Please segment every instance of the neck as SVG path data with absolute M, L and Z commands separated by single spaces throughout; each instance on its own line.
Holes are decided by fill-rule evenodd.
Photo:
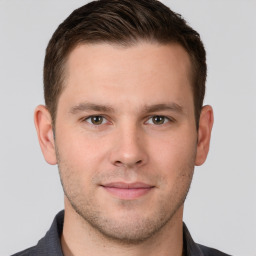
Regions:
M 61 238 L 61 243 L 64 256 L 77 256 L 92 255 L 96 256 L 105 255 L 128 256 L 172 256 L 182 255 L 183 247 L 183 225 L 182 220 L 183 206 L 178 210 L 170 221 L 159 231 L 147 240 L 137 244 L 125 244 L 118 241 L 112 240 L 106 237 L 94 228 L 78 215 L 68 203 L 65 203 L 65 213 L 63 231 Z

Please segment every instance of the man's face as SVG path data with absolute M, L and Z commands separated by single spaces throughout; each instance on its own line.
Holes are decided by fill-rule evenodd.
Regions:
M 66 68 L 67 76 L 64 90 L 59 99 L 56 122 L 56 138 L 55 143 L 60 173 L 67 201 L 85 221 L 106 236 L 126 242 L 138 242 L 151 236 L 168 223 L 175 214 L 182 215 L 183 204 L 191 182 L 196 157 L 197 139 L 191 83 L 190 62 L 188 55 L 182 47 L 177 45 L 161 45 L 146 43 L 142 43 L 135 46 L 125 48 L 106 44 L 88 45 L 81 45 L 75 48 L 70 55 Z

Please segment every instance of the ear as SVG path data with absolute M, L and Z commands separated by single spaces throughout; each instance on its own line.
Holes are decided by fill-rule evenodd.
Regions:
M 198 132 L 197 152 L 196 158 L 195 165 L 199 166 L 203 164 L 205 161 L 207 157 L 209 149 L 211 134 L 214 119 L 213 116 L 213 112 L 212 107 L 207 105 L 202 108 L 200 116 Z
M 42 105 L 40 105 L 35 109 L 34 116 L 34 121 L 37 132 L 39 143 L 43 154 L 45 159 L 49 164 L 53 165 L 57 164 L 56 154 L 55 147 L 53 131 L 51 115 L 46 107 Z

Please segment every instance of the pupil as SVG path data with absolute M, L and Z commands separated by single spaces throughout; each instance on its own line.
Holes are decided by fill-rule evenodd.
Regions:
M 102 117 L 98 116 L 96 116 L 92 118 L 92 122 L 95 124 L 101 124 L 102 122 Z
M 160 116 L 155 116 L 154 119 L 153 118 L 155 124 L 163 124 L 164 122 L 164 117 Z

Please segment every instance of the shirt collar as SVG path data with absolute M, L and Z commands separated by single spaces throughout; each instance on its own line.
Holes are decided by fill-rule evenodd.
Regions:
M 51 226 L 49 230 L 44 237 L 40 240 L 35 248 L 35 255 L 39 255 L 46 256 L 46 255 L 63 256 L 63 253 L 61 247 L 61 242 L 60 240 L 63 228 L 64 216 L 64 211 L 60 211 L 55 217 Z M 184 255 L 187 256 L 204 256 L 204 255 L 200 248 L 193 240 L 184 222 L 183 224 L 183 237 Z
M 35 255 L 47 256 L 51 255 L 52 256 L 63 256 L 63 253 L 61 247 L 61 241 L 60 241 L 63 228 L 64 216 L 64 211 L 65 210 L 61 211 L 56 215 L 50 228 L 44 237 L 40 240 L 35 248 Z
M 185 252 L 185 254 L 183 255 L 190 256 L 204 256 L 204 255 L 200 248 L 193 240 L 189 232 L 187 227 L 186 226 L 184 222 L 183 224 L 183 248 Z

